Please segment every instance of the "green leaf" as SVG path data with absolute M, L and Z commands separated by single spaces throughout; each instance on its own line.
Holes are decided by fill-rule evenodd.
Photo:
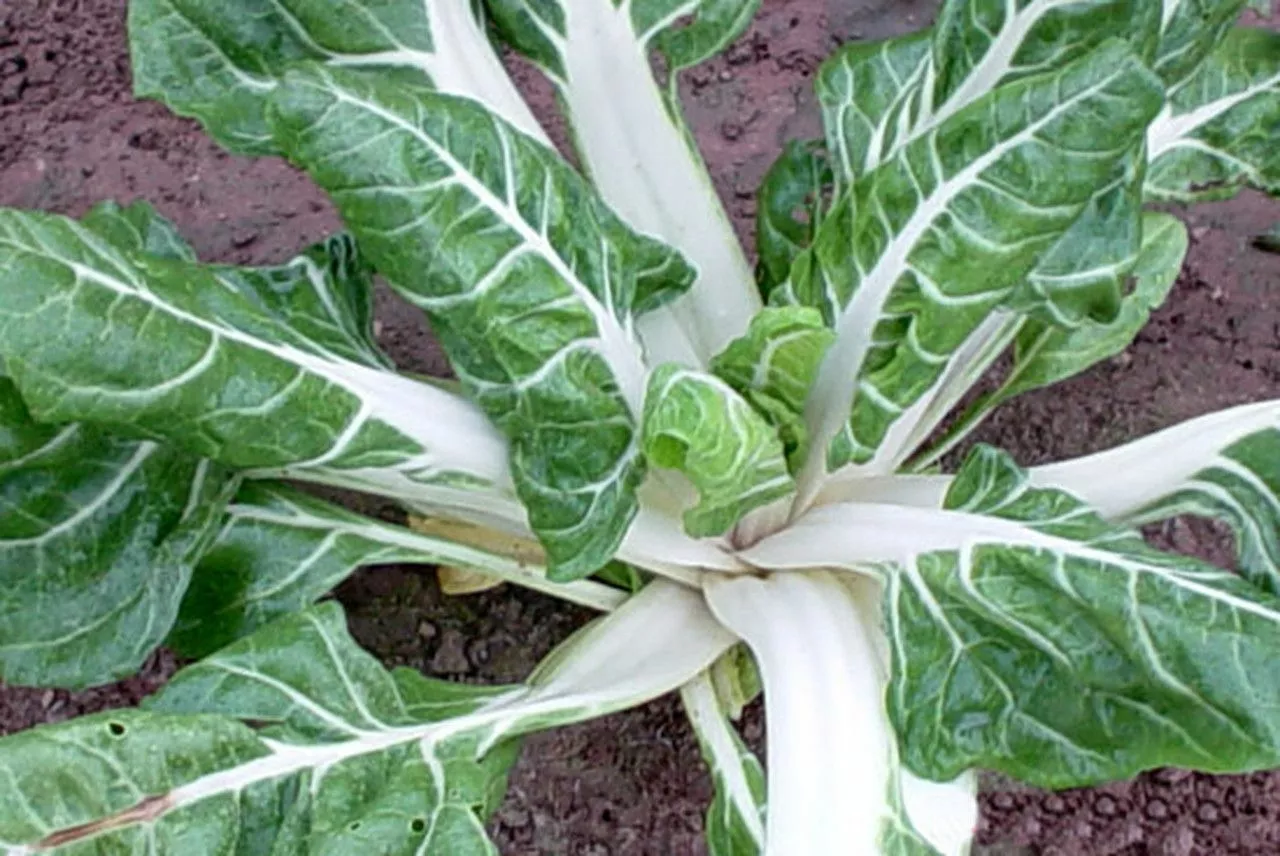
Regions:
M 803 416 L 806 400 L 822 359 L 834 338 L 834 333 L 826 327 L 819 312 L 808 306 L 765 307 L 753 320 L 750 329 L 711 362 L 711 370 L 751 403 L 777 430 L 787 449 L 788 460 L 794 463 L 802 459 L 807 441 Z
M 745 32 L 760 7 L 760 0 L 697 0 L 693 6 L 680 0 L 641 0 L 630 4 L 632 21 L 636 30 L 653 39 L 653 45 L 673 71 L 687 68 L 712 58 Z
M 286 71 L 298 62 L 315 61 L 338 67 L 361 69 L 401 86 L 430 86 L 478 98 L 531 134 L 541 135 L 541 129 L 511 84 L 468 7 L 446 0 L 130 0 L 129 30 L 135 93 L 138 97 L 159 99 L 180 115 L 197 118 L 219 143 L 238 154 L 280 154 L 265 117 L 266 107 Z
M 332 276 L 314 277 L 315 261 L 303 261 L 286 274 L 254 273 L 123 253 L 80 224 L 49 214 L 0 211 L 0 355 L 35 417 L 43 421 L 88 421 L 127 426 L 131 432 L 169 440 L 195 454 L 240 468 L 261 468 L 429 502 L 457 501 L 461 487 L 506 484 L 506 446 L 478 409 L 439 389 L 345 357 L 362 351 L 361 320 Z M 515 504 L 491 487 L 488 509 Z
M 97 204 L 81 219 L 81 223 L 124 252 L 188 261 L 196 261 L 196 254 L 174 225 L 162 216 L 146 201 L 135 201 L 124 208 L 111 200 Z
M 1036 319 L 1024 319 L 1016 330 L 1013 365 L 998 387 L 978 396 L 936 442 L 907 466 L 914 472 L 940 459 L 980 425 L 998 406 L 1020 394 L 1072 377 L 1124 351 L 1147 322 L 1151 311 L 1163 303 L 1180 272 L 1188 244 L 1187 233 L 1181 221 L 1170 215 L 1150 212 L 1143 215 L 1142 244 L 1132 271 L 1132 289 L 1122 302 L 1118 315 L 1111 323 L 1089 323 L 1069 329 Z M 923 421 L 928 428 L 919 432 L 906 444 L 912 448 L 922 444 L 941 418 Z
M 1142 246 L 1132 276 L 1132 291 L 1124 300 L 1119 314 L 1110 324 L 1093 323 L 1071 329 L 1031 321 L 1023 325 L 1016 340 L 1015 363 L 991 403 L 991 407 L 1029 390 L 1047 386 L 1078 374 L 1104 360 L 1121 353 L 1146 324 L 1152 311 L 1162 305 L 1181 270 L 1188 243 L 1186 228 L 1177 218 L 1167 214 L 1148 213 L 1143 216 Z
M 1161 86 L 1128 49 L 1112 41 L 1076 62 L 1044 75 L 1025 78 L 999 88 L 899 150 L 889 161 L 858 180 L 822 225 L 811 251 L 798 259 L 791 282 L 798 302 L 819 308 L 838 333 L 811 396 L 809 434 L 824 452 L 827 469 L 869 461 L 895 420 L 942 378 L 950 357 L 1032 271 L 1043 256 L 1114 179 L 1116 165 L 1134 145 L 1163 100 Z M 824 462 L 814 453 L 812 468 Z
M 1280 595 L 1280 464 L 1280 403 L 1275 400 L 1240 406 L 1190 420 L 1128 444 L 1085 457 L 1033 469 L 1030 473 L 1035 484 L 1061 488 L 1081 497 L 1110 520 L 1137 526 L 1186 513 L 1221 519 L 1230 525 L 1236 533 L 1239 571 L 1264 590 Z
M 1156 766 L 1180 766 L 1216 772 L 1241 771 L 1275 765 L 1280 758 L 1280 732 L 1271 711 L 1280 700 L 1280 685 L 1271 676 L 1272 653 L 1280 639 L 1280 602 L 1223 570 L 1147 548 L 1137 534 L 1115 529 L 1067 493 L 1028 487 L 1026 474 L 995 450 L 983 449 L 972 455 L 947 494 L 947 508 L 1011 520 L 1061 543 L 1039 549 L 989 542 L 958 554 L 922 556 L 889 587 L 890 638 L 903 640 L 894 661 L 901 674 L 889 702 L 913 768 L 931 776 L 969 766 L 993 768 L 1045 787 L 1070 787 L 1123 778 Z
M 149 843 L 159 852 L 301 852 L 338 855 L 372 847 L 382 854 L 496 854 L 481 825 L 514 757 L 514 742 L 482 747 L 473 735 L 449 733 L 450 717 L 466 717 L 513 690 L 456 686 L 388 672 L 350 640 L 338 607 L 330 604 L 271 626 L 205 662 L 180 672 L 143 712 L 122 711 L 28 732 L 0 741 L 0 764 L 10 771 L 11 793 L 22 795 L 0 807 L 0 839 L 12 847 L 40 842 L 53 853 L 83 852 L 90 835 L 96 852 L 130 852 Z M 255 721 L 256 731 L 239 724 L 237 718 Z
M 514 481 L 558 580 L 577 578 L 595 571 L 612 557 L 638 507 L 634 492 L 644 474 L 636 426 L 647 372 L 631 326 L 635 286 L 632 265 L 645 246 L 551 150 L 518 134 L 472 101 L 432 93 L 399 91 L 350 74 L 314 69 L 293 74 L 274 105 L 276 129 L 291 154 L 326 188 L 380 272 L 411 301 L 425 309 L 464 387 L 510 440 Z
M 1078 217 L 1051 248 L 1042 255 L 1024 282 L 1017 287 L 1004 304 L 1008 310 L 1029 316 L 1034 323 L 1045 322 L 1061 327 L 1075 327 L 1114 322 L 1121 310 L 1126 284 L 1138 262 L 1143 234 L 1143 185 L 1147 162 L 1145 148 L 1138 142 L 1116 162 L 1111 178 L 1096 191 Z
M 258 310 L 295 331 L 330 354 L 374 368 L 393 368 L 392 362 L 377 346 L 373 332 L 373 272 L 352 238 L 346 235 L 336 235 L 307 249 L 300 255 L 280 266 L 252 268 L 217 265 L 209 268 L 222 284 L 237 291 L 253 303 Z
M 517 736 L 614 712 L 673 690 L 704 670 L 735 641 L 708 613 L 699 594 L 658 581 L 605 619 L 590 625 L 552 653 L 527 687 L 478 688 L 431 680 L 406 670 L 387 671 L 350 639 L 339 607 L 331 602 L 276 622 L 179 674 L 140 711 L 120 711 L 0 738 L 0 768 L 6 771 L 6 799 L 0 802 L 0 848 L 8 854 L 85 852 L 395 854 L 430 856 L 497 856 L 481 825 L 500 797 Z
M 1238 18 L 1247 0 L 1164 0 L 1162 30 L 1153 65 L 1154 69 L 1171 88 L 1194 74 L 1222 40 L 1223 36 Z
M 216 533 L 218 519 L 236 483 L 222 469 L 166 446 L 114 436 L 88 425 L 46 425 L 34 423 L 11 382 L 0 377 L 0 679 L 13 684 L 80 687 L 104 683 L 133 674 L 171 628 L 194 565 Z
M 1147 194 L 1156 199 L 1186 202 L 1230 197 L 1244 184 L 1271 193 L 1280 192 L 1280 159 L 1275 142 L 1275 128 L 1280 119 L 1280 34 L 1260 29 L 1237 28 L 1229 31 L 1217 48 L 1192 75 L 1172 92 L 1168 103 L 1147 132 L 1151 164 L 1146 181 Z
M 605 610 L 618 606 L 626 596 L 590 582 L 555 584 L 548 581 L 543 568 L 498 553 L 363 517 L 279 484 L 252 481 L 239 491 L 216 542 L 200 561 L 168 644 L 187 657 L 201 657 L 273 620 L 314 603 L 361 566 L 394 563 L 429 564 L 463 568 L 545 592 L 570 601 Z
M 559 0 L 487 0 L 488 7 L 505 41 L 539 67 L 557 88 L 582 165 L 603 199 L 631 226 L 676 248 L 693 264 L 698 284 L 637 324 L 652 363 L 675 361 L 692 367 L 705 365 L 726 343 L 743 332 L 761 305 L 749 266 L 694 143 L 681 118 L 677 90 L 680 70 L 723 48 L 749 25 L 759 0 L 640 0 L 624 3 Z M 651 64 L 655 53 L 668 74 L 665 93 L 654 82 Z
M 935 113 L 950 114 L 984 95 L 992 87 L 1070 64 L 1109 39 L 1123 38 L 1138 56 L 1148 60 L 1156 49 L 1162 8 L 1160 0 L 1019 0 L 949 0 L 942 5 L 933 32 L 935 63 L 930 99 Z
M 698 490 L 701 500 L 682 515 L 686 532 L 695 537 L 719 536 L 727 532 L 749 512 L 789 495 L 795 488 L 787 468 L 782 442 L 768 422 L 729 386 L 713 376 L 667 364 L 653 371 L 646 396 L 643 437 L 645 455 L 654 466 L 679 470 Z
M 758 192 L 757 231 L 757 278 L 763 295 L 767 298 L 772 290 L 786 282 L 795 258 L 809 246 L 825 212 L 828 192 L 832 189 L 834 177 L 827 159 L 815 143 L 789 141 L 764 178 Z
M 907 767 L 926 778 L 943 781 L 971 768 L 998 770 L 1043 788 L 1075 787 L 1130 777 L 1143 770 L 1167 765 L 1221 773 L 1260 769 L 1280 764 L 1280 684 L 1274 670 L 1274 652 L 1280 641 L 1280 600 L 1233 573 L 1148 547 L 1137 532 L 1115 527 L 1067 492 L 1038 486 L 1002 453 L 982 448 L 972 455 L 950 486 L 944 510 L 864 503 L 824 506 L 746 552 L 744 559 L 765 568 L 834 566 L 878 575 L 884 581 L 885 634 L 894 659 L 888 706 Z M 1111 487 L 1127 478 L 1112 459 L 1107 475 Z
M 820 67 L 815 85 L 823 116 L 828 148 L 843 180 L 852 181 L 873 170 L 910 138 L 921 108 L 922 82 L 931 64 L 931 32 L 923 30 L 906 36 L 875 42 L 850 42 L 833 53 Z
M 1155 0 L 1102 0 L 1095 2 L 959 0 L 944 4 L 930 40 L 928 31 L 877 43 L 847 45 L 825 62 L 817 82 L 830 144 L 845 180 L 865 175 L 999 86 L 1069 64 L 1114 36 L 1122 36 L 1140 58 L 1152 56 L 1158 35 L 1160 3 Z M 1145 161 L 1136 139 L 1109 179 L 1096 188 L 1093 199 L 1009 298 L 1010 308 L 1033 313 L 1053 323 L 1075 326 L 1087 318 L 1109 322 L 1118 310 L 1121 285 L 1135 259 L 1139 241 L 1142 174 Z
M 898 151 L 1004 84 L 1069 64 L 1111 38 L 1122 37 L 1141 58 L 1153 56 L 1159 31 L 1161 8 L 1159 0 L 948 0 L 941 5 L 935 28 L 877 42 L 854 42 L 841 47 L 824 62 L 816 81 L 830 150 L 844 180 L 858 179 L 892 158 Z

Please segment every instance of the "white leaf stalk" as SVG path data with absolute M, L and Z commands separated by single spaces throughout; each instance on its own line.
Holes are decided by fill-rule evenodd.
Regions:
M 810 571 L 759 578 L 709 579 L 705 587 L 709 605 L 721 621 L 741 636 L 754 652 L 762 674 L 768 721 L 768 819 L 765 852 L 770 856 L 807 856 L 819 853 L 880 856 L 885 838 L 894 833 L 923 836 L 945 856 L 963 855 L 976 822 L 977 804 L 970 781 L 954 785 L 925 784 L 915 780 L 901 791 L 894 736 L 885 712 L 886 646 L 877 621 L 876 586 L 851 587 L 829 571 Z
M 564 65 L 564 78 L 555 80 L 568 111 L 580 153 L 599 192 L 633 227 L 662 239 L 683 252 L 699 271 L 695 287 L 670 305 L 640 318 L 637 326 L 653 363 L 673 361 L 700 368 L 744 331 L 761 305 L 749 265 L 704 167 L 668 109 L 650 71 L 650 41 L 671 22 L 663 21 L 644 34 L 633 31 L 630 3 L 566 2 L 561 5 L 565 15 L 564 35 L 545 25 L 543 33 L 558 48 Z

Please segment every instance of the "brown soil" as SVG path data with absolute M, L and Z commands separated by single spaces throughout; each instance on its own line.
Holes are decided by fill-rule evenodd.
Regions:
M 123 25 L 125 0 L 0 0 L 0 204 L 80 214 L 95 200 L 148 198 L 180 225 L 205 259 L 238 262 L 277 261 L 338 225 L 331 208 L 310 183 L 280 161 L 239 159 L 219 151 L 194 125 L 130 97 Z M 1280 378 L 1280 310 L 1273 284 L 1280 279 L 1280 258 L 1251 250 L 1248 239 L 1280 219 L 1280 205 L 1248 193 L 1234 202 L 1197 207 L 1186 215 L 1195 239 L 1186 270 L 1169 302 L 1126 355 L 1080 378 L 1015 403 L 986 426 L 981 439 L 1007 446 L 1025 463 L 1083 453 L 1219 407 L 1272 396 Z M 677 704 L 667 698 L 632 712 L 531 739 L 494 826 L 504 854 L 692 854 L 703 852 L 700 825 L 711 788 Z M 768 0 L 752 29 L 723 57 L 686 75 L 689 114 L 722 194 L 744 238 L 750 238 L 756 184 L 784 139 L 819 134 L 810 78 L 820 59 L 843 39 L 876 37 L 918 27 L 932 16 L 933 0 Z M 980 839 L 996 854 L 1110 855 L 1280 854 L 1280 775 L 1214 777 L 1164 772 L 1100 789 L 1047 796 L 994 777 L 989 780 Z M 386 661 L 465 681 L 515 680 L 585 618 L 583 613 L 527 592 L 501 591 L 464 599 L 442 599 L 428 571 L 382 567 L 360 573 L 339 591 L 358 639 Z M 138 700 L 172 674 L 174 660 L 161 652 L 130 681 L 81 693 L 0 687 L 0 734 Z M 404 367 L 441 372 L 445 362 L 418 318 L 384 294 L 380 299 L 381 342 Z M 1221 532 L 1195 522 L 1179 522 L 1158 533 L 1171 546 L 1218 560 L 1226 558 Z M 752 744 L 763 741 L 758 711 L 750 713 L 746 730 Z M 531 85 L 538 107 L 548 108 L 545 88 Z

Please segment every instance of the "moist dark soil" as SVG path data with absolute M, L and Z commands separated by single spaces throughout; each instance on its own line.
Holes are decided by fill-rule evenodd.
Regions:
M 124 25 L 125 0 L 0 0 L 0 204 L 79 215 L 98 199 L 148 199 L 181 227 L 204 259 L 241 263 L 277 262 L 339 226 L 330 205 L 308 180 L 277 159 L 237 159 L 217 149 L 194 124 L 131 97 Z M 1250 239 L 1280 219 L 1280 205 L 1248 192 L 1238 199 L 1181 212 L 1191 227 L 1192 253 L 1171 298 L 1127 353 L 1083 376 L 1015 402 L 985 426 L 979 439 L 1003 445 L 1027 464 L 1093 451 L 1202 413 L 1275 395 L 1280 379 L 1280 258 L 1251 249 Z M 493 826 L 504 854 L 702 854 L 701 826 L 711 787 L 676 702 L 664 698 L 641 709 L 530 739 Z M 686 74 L 682 83 L 691 120 L 721 195 L 745 241 L 752 237 L 756 185 L 784 141 L 821 133 L 810 85 L 819 60 L 844 40 L 883 37 L 929 23 L 933 0 L 766 0 L 757 21 L 723 57 Z M 1159 770 L 1130 783 L 1050 795 L 992 776 L 986 781 L 980 840 L 986 853 L 1061 856 L 1190 856 L 1194 854 L 1280 854 L 1280 775 L 1268 772 L 1226 778 Z M 386 567 L 362 571 L 338 590 L 358 640 L 385 661 L 461 681 L 518 681 L 542 655 L 587 618 L 586 613 L 532 593 L 505 589 L 467 598 L 442 598 L 429 569 Z M 175 659 L 159 651 L 134 679 L 84 692 L 0 687 L 0 735 L 105 708 L 135 704 L 174 672 Z M 379 341 L 404 368 L 437 374 L 448 368 L 420 317 L 387 295 L 379 295 Z M 1168 546 L 1228 564 L 1230 543 L 1216 527 L 1179 520 L 1152 534 Z M 548 89 L 522 70 L 520 78 L 542 116 L 554 111 Z M 759 710 L 751 710 L 744 729 L 752 745 L 764 742 Z M 378 502 L 364 499 L 361 509 L 377 513 Z

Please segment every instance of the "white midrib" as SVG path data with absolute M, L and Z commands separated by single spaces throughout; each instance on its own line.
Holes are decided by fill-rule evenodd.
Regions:
M 1149 162 L 1153 163 L 1163 154 L 1176 147 L 1180 141 L 1202 126 L 1207 124 L 1243 102 L 1267 90 L 1280 86 L 1280 73 L 1249 86 L 1231 95 L 1212 101 L 1185 113 L 1174 116 L 1172 104 L 1167 104 L 1149 127 L 1147 137 Z
M 372 416 L 422 445 L 422 460 L 446 463 L 451 470 L 464 471 L 496 484 L 508 483 L 505 442 L 479 410 L 469 404 L 430 385 L 412 381 L 388 371 L 377 370 L 344 360 L 321 357 L 292 346 L 252 337 L 235 328 L 214 323 L 165 302 L 148 289 L 121 282 L 85 265 L 39 252 L 55 262 L 69 267 L 77 276 L 101 286 L 117 294 L 142 301 L 163 314 L 203 330 L 213 337 L 234 342 L 283 360 L 347 390 L 357 398 L 366 417 Z M 353 416 L 347 432 L 360 427 L 360 416 Z M 335 448 L 322 457 L 330 461 L 342 451 Z M 431 430 L 443 423 L 450 428 L 445 431 Z M 432 414 L 434 418 L 425 420 L 422 414 Z
M 1041 487 L 1055 487 L 1072 493 L 1108 519 L 1124 519 L 1181 488 L 1198 472 L 1213 465 L 1223 451 L 1244 437 L 1266 429 L 1280 430 L 1280 401 L 1272 400 L 1236 407 L 1176 425 L 1132 443 L 1084 457 L 1033 468 L 1029 472 L 1031 483 Z
M 565 36 L 552 34 L 563 56 L 566 76 L 560 88 L 573 120 L 575 136 L 598 191 L 634 228 L 662 239 L 681 251 L 697 267 L 698 279 L 690 291 L 656 313 L 644 326 L 662 325 L 681 329 L 701 366 L 743 332 L 761 306 L 753 275 L 708 176 L 669 114 L 650 73 L 646 43 L 632 31 L 628 4 L 576 2 L 561 4 L 567 16 Z M 651 348 L 678 340 L 670 329 L 664 335 L 645 337 Z M 681 358 L 677 353 L 656 353 L 655 362 Z
M 647 372 L 639 348 L 628 332 L 569 267 L 544 235 L 525 221 L 516 208 L 513 199 L 500 199 L 444 147 L 412 123 L 372 102 L 358 98 L 339 88 L 325 90 L 335 100 L 353 105 L 404 131 L 426 147 L 452 174 L 452 179 L 483 206 L 494 213 L 536 255 L 546 262 L 559 277 L 569 286 L 592 316 L 599 336 L 600 351 L 614 373 L 632 414 L 637 417 L 642 413 L 644 388 Z M 502 144 L 505 162 L 504 166 L 511 188 L 516 187 L 514 167 L 511 163 L 510 141 L 501 126 L 494 126 Z
M 1045 534 L 1015 521 L 966 512 L 871 503 L 818 508 L 809 525 L 793 525 L 741 555 L 744 560 L 775 570 L 801 571 L 822 566 L 851 569 L 876 563 L 893 562 L 912 564 L 921 554 L 953 550 L 970 555 L 974 549 L 987 546 L 1037 549 L 1135 573 L 1164 578 L 1169 584 L 1238 610 L 1280 625 L 1280 614 L 1263 605 L 1198 582 L 1192 576 L 1064 538 Z
M 1015 10 L 1016 0 L 1006 0 L 1007 14 L 1005 24 L 978 64 L 972 68 L 959 88 L 933 112 L 924 118 L 912 132 L 911 136 L 900 139 L 894 150 L 884 155 L 886 161 L 908 143 L 936 128 L 969 105 L 991 92 L 1009 71 L 1016 53 L 1031 30 L 1045 14 L 1057 6 L 1069 5 L 1077 0 L 1035 0 L 1020 10 Z
M 423 0 L 422 7 L 427 18 L 433 51 L 427 52 L 404 47 L 393 32 L 389 31 L 378 22 L 378 28 L 389 41 L 401 46 L 397 49 L 359 54 L 349 54 L 332 51 L 319 44 L 290 10 L 277 0 L 269 0 L 307 49 L 325 57 L 328 64 L 335 66 L 395 66 L 421 69 L 436 88 L 445 93 L 475 98 L 525 133 L 550 146 L 550 141 L 525 101 L 518 93 L 469 9 L 469 4 L 460 0 Z
M 1044 115 L 1007 140 L 984 153 L 951 178 L 942 182 L 931 196 L 917 207 L 908 221 L 882 253 L 872 268 L 862 279 L 836 323 L 837 339 L 823 360 L 806 407 L 806 418 L 813 439 L 810 452 L 801 473 L 797 508 L 805 509 L 820 490 L 826 466 L 826 448 L 851 411 L 856 387 L 877 321 L 882 317 L 884 304 L 906 265 L 909 256 L 916 244 L 956 197 L 971 186 L 986 169 L 1086 98 L 1110 84 L 1115 76 L 1109 76 L 1056 105 Z
M 8 539 L 0 539 L 0 549 L 8 549 L 37 546 L 62 533 L 74 528 L 89 518 L 115 498 L 123 485 L 138 472 L 158 448 L 157 444 L 150 442 L 141 442 L 129 460 L 121 466 L 108 483 L 100 487 L 93 499 L 83 505 L 72 514 L 43 531 L 38 535 L 26 538 Z
M 347 534 L 422 555 L 432 563 L 464 566 L 524 587 L 545 592 L 565 600 L 606 612 L 612 611 L 626 601 L 627 595 L 620 590 L 588 580 L 560 583 L 548 581 L 543 568 L 518 562 L 503 556 L 469 548 L 452 541 L 432 539 L 398 527 L 367 525 L 316 519 L 308 525 L 308 519 L 272 511 L 254 506 L 232 506 L 230 511 L 237 519 L 257 521 L 293 528 L 308 528 L 337 535 Z

